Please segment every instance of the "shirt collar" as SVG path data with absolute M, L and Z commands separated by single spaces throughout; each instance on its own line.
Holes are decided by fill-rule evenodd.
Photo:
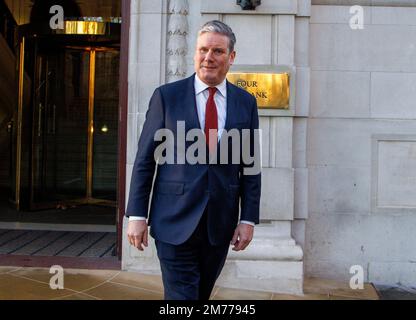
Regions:
M 195 74 L 194 86 L 195 90 L 195 94 L 197 95 L 207 89 L 209 86 L 202 81 L 198 76 L 199 75 Z M 215 86 L 220 93 L 225 99 L 227 96 L 226 83 L 226 79 L 224 79 L 223 82 L 222 82 L 216 86 Z

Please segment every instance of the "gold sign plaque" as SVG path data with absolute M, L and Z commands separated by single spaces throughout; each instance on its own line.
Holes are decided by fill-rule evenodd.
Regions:
M 228 73 L 227 78 L 233 84 L 247 91 L 256 98 L 258 107 L 261 108 L 288 109 L 289 105 L 290 90 L 289 83 L 289 73 Z

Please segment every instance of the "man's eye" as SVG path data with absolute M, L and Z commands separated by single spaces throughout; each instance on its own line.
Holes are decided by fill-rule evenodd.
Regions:
M 199 48 L 200 53 L 206 53 L 209 51 L 205 48 L 201 48 L 200 50 Z
M 221 55 L 223 52 L 223 50 L 219 49 L 215 49 L 214 52 L 214 54 L 219 55 Z

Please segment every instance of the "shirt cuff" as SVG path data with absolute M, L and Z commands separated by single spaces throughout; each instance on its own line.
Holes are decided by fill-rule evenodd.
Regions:
M 141 216 L 130 216 L 129 219 L 129 221 L 133 221 L 146 220 L 146 218 Z M 255 226 L 255 223 L 250 221 L 242 220 L 241 219 L 240 223 L 247 224 L 252 225 L 250 226 Z
M 240 223 L 247 224 L 248 224 L 254 227 L 255 225 L 255 223 L 250 221 L 242 220 L 240 220 Z
M 129 219 L 129 221 L 135 221 L 146 220 L 146 217 L 138 216 L 130 216 Z

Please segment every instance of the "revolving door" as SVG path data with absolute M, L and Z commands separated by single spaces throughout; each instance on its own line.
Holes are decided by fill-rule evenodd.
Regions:
M 108 41 L 108 38 L 96 36 L 85 41 L 85 36 L 76 36 L 54 35 L 54 37 L 22 37 L 20 48 L 19 101 L 17 143 L 18 149 L 16 160 L 16 197 L 20 206 L 33 210 L 65 207 L 83 204 L 90 204 L 115 206 L 117 197 L 118 119 L 119 48 L 116 41 Z

